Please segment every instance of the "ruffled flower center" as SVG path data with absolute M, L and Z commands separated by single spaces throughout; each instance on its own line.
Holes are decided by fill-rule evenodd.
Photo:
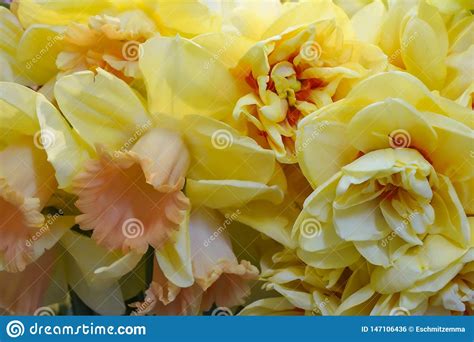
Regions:
M 332 102 L 338 86 L 342 78 L 346 77 L 350 78 L 357 77 L 358 73 L 346 67 L 339 66 L 348 61 L 348 56 L 340 56 L 342 45 L 342 31 L 329 21 L 309 26 L 266 41 L 264 47 L 258 46 L 254 49 L 255 55 L 249 54 L 247 62 L 251 64 L 251 72 L 245 76 L 245 80 L 253 92 L 243 97 L 238 101 L 234 110 L 234 118 L 238 120 L 243 118 L 253 126 L 256 131 L 252 133 L 258 141 L 266 147 L 272 148 L 277 154 L 280 161 L 289 163 L 296 162 L 295 151 L 296 127 L 301 118 Z M 264 53 L 264 57 L 256 56 Z
M 151 165 L 150 161 L 134 152 L 116 152 L 113 157 L 102 150 L 99 160 L 90 160 L 85 167 L 85 171 L 76 178 L 74 183 L 75 191 L 79 198 L 76 205 L 84 214 L 78 216 L 76 220 L 80 225 L 82 229 L 94 229 L 92 237 L 111 250 L 120 249 L 127 252 L 131 249 L 141 252 L 145 252 L 149 244 L 158 249 L 168 240 L 170 234 L 177 229 L 185 216 L 185 212 L 189 205 L 189 201 L 177 186 L 170 186 L 164 187 L 160 190 L 150 181 L 150 174 L 144 172 L 143 165 Z M 177 183 L 182 186 L 182 182 Z
M 57 62 L 58 68 L 63 71 L 70 72 L 81 70 L 93 70 L 100 68 L 106 70 L 127 81 L 139 76 L 138 62 L 141 52 L 140 44 L 144 42 L 156 33 L 155 23 L 143 12 L 139 10 L 124 12 L 118 16 L 98 15 L 90 18 L 88 25 L 80 24 L 72 24 L 67 28 L 64 39 L 65 46 L 64 51 L 59 54 Z
M 0 211 L 2 214 L 2 219 L 0 223 L 0 233 L 2 237 L 0 240 L 0 255 L 4 261 L 6 270 L 12 272 L 22 271 L 32 260 L 32 254 L 31 243 L 28 243 L 33 234 L 37 233 L 44 222 L 44 218 L 40 211 L 40 200 L 36 198 L 25 197 L 20 193 L 11 188 L 4 179 L 0 178 Z

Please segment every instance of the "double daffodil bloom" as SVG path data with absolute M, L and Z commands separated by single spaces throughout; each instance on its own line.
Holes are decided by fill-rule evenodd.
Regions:
M 473 309 L 472 292 L 472 275 L 474 244 L 470 242 L 468 251 L 457 251 L 459 258 L 447 266 L 436 256 L 441 249 L 451 254 L 454 250 L 443 242 L 428 239 L 426 243 L 432 245 L 426 253 L 415 251 L 404 260 L 406 264 L 397 263 L 395 268 L 383 275 L 387 286 L 378 291 L 373 280 L 381 274 L 371 263 L 361 259 L 346 267 L 322 268 L 312 266 L 302 261 L 293 250 L 288 249 L 273 251 L 261 260 L 262 272 L 261 280 L 265 281 L 264 289 L 276 291 L 280 296 L 258 300 L 248 305 L 241 311 L 239 315 L 448 315 L 471 314 Z M 410 282 L 424 271 L 426 278 L 417 281 L 408 288 L 398 292 L 391 292 L 390 284 L 395 281 Z M 409 266 L 419 262 L 433 271 L 425 271 Z M 474 220 L 470 217 L 471 237 L 474 232 Z M 433 272 L 434 267 L 439 270 Z
M 281 171 L 272 152 L 262 148 L 249 138 L 241 135 L 230 126 L 204 116 L 186 116 L 178 120 L 155 114 L 144 106 L 139 96 L 125 82 L 102 69 L 98 69 L 97 74 L 87 71 L 62 77 L 55 85 L 55 96 L 62 111 L 85 145 L 92 149 L 91 158 L 75 170 L 75 176 L 69 183 L 71 191 L 79 198 L 76 204 L 82 214 L 75 218 L 83 230 L 93 230 L 92 237 L 101 246 L 112 251 L 130 252 L 128 255 L 142 255 L 150 245 L 155 248 L 157 260 L 154 284 L 148 293 L 159 300 L 154 307 L 166 306 L 165 312 L 185 313 L 182 303 L 192 293 L 197 294 L 203 303 L 197 307 L 208 308 L 215 302 L 231 306 L 243 303 L 243 297 L 249 294 L 247 282 L 257 276 L 259 270 L 245 261 L 238 261 L 232 250 L 227 231 L 218 230 L 219 211 L 225 214 L 253 204 L 271 206 L 283 203 L 285 180 L 278 176 Z M 255 224 L 260 218 L 253 220 L 253 213 L 243 210 L 235 219 Z M 79 93 L 81 106 L 76 106 Z M 129 260 L 139 261 L 131 256 Z
M 372 2 L 361 9 L 352 17 L 352 23 L 357 34 L 358 38 L 379 45 L 387 55 L 391 64 L 414 75 L 422 81 L 432 90 L 438 90 L 443 96 L 455 100 L 468 107 L 472 108 L 473 76 L 474 41 L 472 37 L 474 18 L 471 12 L 473 8 L 472 2 L 466 1 L 443 1 L 421 0 L 412 2 L 406 1 L 390 1 L 386 9 L 382 2 L 378 0 Z
M 467 216 L 473 212 L 472 185 L 474 172 L 469 150 L 473 143 L 472 114 L 469 109 L 430 93 L 422 83 L 409 74 L 398 72 L 390 72 L 373 76 L 357 85 L 345 99 L 307 117 L 299 124 L 297 144 L 301 151 L 298 156 L 303 172 L 316 189 L 305 201 L 304 208 L 295 224 L 293 234 L 299 240 L 298 255 L 309 266 L 324 269 L 348 267 L 362 260 L 371 264 L 370 285 L 364 289 L 367 301 L 374 293 L 388 295 L 412 293 L 409 311 L 415 307 L 415 300 L 420 305 L 429 284 L 437 291 L 447 284 L 472 257 L 472 230 L 469 226 Z
M 179 34 L 190 37 L 199 34 L 219 30 L 221 23 L 219 17 L 206 5 L 198 1 L 190 1 L 185 4 L 166 1 L 117 1 L 96 2 L 57 1 L 52 4 L 44 1 L 29 0 L 25 1 L 15 1 L 12 5 L 12 10 L 25 30 L 18 45 L 16 52 L 20 62 L 25 66 L 26 75 L 38 85 L 48 84 L 48 91 L 55 77 L 81 70 L 94 70 L 101 67 L 130 82 L 139 77 L 138 62 L 141 55 L 141 44 L 154 35 L 172 35 Z
M 240 35 L 205 35 L 194 38 L 192 42 L 180 39 L 166 40 L 155 38 L 144 44 L 144 58 L 139 62 L 147 84 L 167 83 L 173 96 L 169 96 L 167 91 L 149 95 L 152 105 L 157 109 L 165 112 L 170 108 L 178 107 L 184 111 L 209 111 L 238 127 L 258 142 L 262 147 L 273 150 L 281 163 L 296 163 L 295 149 L 296 127 L 301 119 L 310 113 L 344 96 L 354 83 L 372 73 L 384 70 L 387 64 L 386 57 L 378 47 L 365 43 L 354 41 L 349 19 L 332 1 L 306 2 L 284 6 L 280 14 L 262 33 L 255 44 L 247 37 Z M 155 70 L 156 57 L 163 66 L 170 60 L 182 60 L 186 63 L 170 70 Z M 227 117 L 230 107 L 234 118 Z

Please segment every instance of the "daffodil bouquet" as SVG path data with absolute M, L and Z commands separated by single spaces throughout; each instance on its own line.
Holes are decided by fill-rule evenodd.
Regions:
M 0 10 L 0 309 L 3 314 L 201 315 L 472 315 L 474 311 L 474 2 L 470 0 L 320 0 L 305 1 L 155 0 L 6 0 Z

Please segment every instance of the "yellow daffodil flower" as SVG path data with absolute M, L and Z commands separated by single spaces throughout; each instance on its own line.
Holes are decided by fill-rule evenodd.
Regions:
M 214 115 L 236 125 L 265 148 L 273 150 L 281 163 L 296 163 L 294 142 L 297 123 L 308 114 L 344 96 L 355 82 L 375 72 L 384 70 L 387 64 L 386 57 L 376 46 L 352 40 L 353 35 L 348 18 L 340 8 L 327 1 L 316 1 L 288 5 L 266 30 L 255 44 L 246 50 L 241 36 L 228 35 L 227 40 L 233 48 L 222 47 L 217 51 L 216 35 L 199 36 L 190 41 L 182 39 L 151 39 L 144 46 L 144 55 L 139 64 L 147 85 L 166 84 L 160 93 L 148 94 L 154 110 L 166 112 L 171 110 L 183 113 L 194 111 Z M 154 68 L 157 62 L 165 64 L 172 59 L 183 62 L 171 70 Z M 230 108 L 234 118 L 228 118 Z
M 472 105 L 472 97 L 474 45 L 472 34 L 474 18 L 470 10 L 474 9 L 473 1 L 437 1 L 433 0 L 401 1 L 390 1 L 387 8 L 380 0 L 371 2 L 354 14 L 352 22 L 358 38 L 379 45 L 387 55 L 391 64 L 414 75 L 422 81 L 432 90 L 437 90 L 444 96 L 454 100 L 462 101 L 462 97 L 469 88 L 468 95 L 471 99 L 468 104 L 470 109 Z
M 122 80 L 99 68 L 96 75 L 90 71 L 64 76 L 55 84 L 55 96 L 61 110 L 84 144 L 91 149 L 91 159 L 83 163 L 68 184 L 68 189 L 78 197 L 76 204 L 82 214 L 75 218 L 83 230 L 93 230 L 92 237 L 99 245 L 109 250 L 143 254 L 149 245 L 155 247 L 159 271 L 155 272 L 159 286 L 174 286 L 176 290 L 183 288 L 182 296 L 192 291 L 191 286 L 198 285 L 202 293 L 203 307 L 209 307 L 214 301 L 238 304 L 248 292 L 245 282 L 255 277 L 258 271 L 246 261 L 239 263 L 232 252 L 226 232 L 219 232 L 216 243 L 204 248 L 206 232 L 213 237 L 214 221 L 203 220 L 200 216 L 224 214 L 242 209 L 242 214 L 234 218 L 255 226 L 264 218 L 253 216 L 253 212 L 247 212 L 243 207 L 280 205 L 283 201 L 286 180 L 276 176 L 280 171 L 272 152 L 262 148 L 249 138 L 241 135 L 232 127 L 204 116 L 188 115 L 179 120 L 156 114 L 152 115 L 139 96 Z M 239 277 L 244 281 L 229 293 L 231 301 L 223 299 L 219 292 L 229 278 L 240 284 Z M 286 221 L 282 232 L 276 232 L 267 225 L 259 228 L 284 240 L 289 240 L 290 223 Z M 180 306 L 172 300 L 167 301 L 156 294 L 162 305 Z M 202 262 L 214 252 L 218 254 L 208 266 Z M 77 94 L 80 94 L 81 106 L 77 106 Z M 202 215 L 198 214 L 202 207 L 207 209 Z M 181 300 L 176 291 L 174 299 Z M 268 221 L 271 214 L 266 212 Z
M 472 259 L 472 232 L 466 214 L 473 213 L 472 186 L 474 172 L 469 151 L 473 143 L 473 127 L 470 110 L 433 94 L 418 80 L 406 73 L 390 72 L 373 76 L 357 85 L 345 99 L 307 117 L 299 124 L 297 144 L 301 149 L 298 158 L 303 171 L 316 190 L 305 201 L 304 208 L 294 226 L 294 233 L 299 242 L 297 254 L 306 263 L 314 268 L 328 269 L 348 267 L 362 260 L 371 264 L 370 286 L 357 296 L 357 300 L 368 300 L 373 294 L 393 295 L 405 292 L 424 292 L 416 289 L 423 284 L 444 285 L 457 274 L 453 268 L 461 268 Z M 337 313 L 342 314 L 352 306 L 343 302 Z M 411 303 L 409 310 L 415 309 L 415 303 Z
M 26 75 L 38 85 L 47 85 L 43 91 L 50 91 L 55 77 L 81 70 L 92 70 L 103 68 L 130 82 L 139 77 L 138 61 L 142 53 L 140 44 L 156 34 L 165 36 L 179 34 L 190 37 L 207 32 L 217 31 L 221 25 L 221 20 L 208 6 L 198 1 L 192 1 L 184 3 L 165 1 L 110 1 L 102 2 L 90 1 L 86 2 L 60 1 L 52 3 L 34 0 L 16 1 L 12 4 L 12 9 L 25 31 L 19 40 L 17 55 L 21 64 L 26 67 Z

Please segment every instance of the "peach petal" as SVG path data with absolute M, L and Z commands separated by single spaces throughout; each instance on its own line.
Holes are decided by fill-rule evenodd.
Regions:
M 258 269 L 247 261 L 243 260 L 240 264 L 227 263 L 225 262 L 221 264 L 214 271 L 209 279 L 211 279 L 217 275 L 218 276 L 207 289 L 204 293 L 201 305 L 201 310 L 206 311 L 210 309 L 214 303 L 219 307 L 225 307 L 230 308 L 234 306 L 244 304 L 246 297 L 250 295 L 250 288 L 247 281 L 257 279 L 259 274 Z M 199 282 L 198 278 L 196 281 Z
M 193 273 L 196 282 L 204 292 L 202 306 L 203 310 L 209 309 L 213 303 L 222 306 L 231 307 L 243 303 L 244 298 L 250 293 L 250 289 L 248 285 L 248 281 L 257 278 L 259 273 L 258 269 L 247 261 L 242 261 L 239 263 L 232 249 L 231 241 L 225 230 L 218 230 L 221 225 L 219 213 L 213 211 L 200 209 L 191 214 L 190 223 L 191 249 L 193 257 L 192 263 L 193 267 Z M 204 241 L 211 241 L 205 246 Z
M 4 267 L 7 271 L 14 272 L 23 271 L 27 265 L 32 261 L 32 254 L 31 246 L 27 242 L 35 232 L 37 232 L 44 222 L 44 218 L 40 211 L 40 200 L 37 198 L 23 196 L 20 192 L 16 191 L 9 186 L 5 179 L 0 178 L 0 211 L 3 217 L 0 223 L 0 232 L 1 236 L 0 243 L 0 254 L 3 258 L 5 263 Z
M 195 315 L 199 313 L 199 308 L 202 294 L 202 290 L 196 284 L 186 288 L 179 288 L 167 279 L 161 270 L 156 260 L 155 259 L 154 264 L 153 280 L 149 288 L 146 292 L 145 302 L 133 305 L 138 308 L 134 311 L 138 314 L 142 315 L 146 314 L 169 315 Z
M 132 250 L 139 252 L 145 252 L 149 244 L 158 249 L 167 241 L 172 231 L 176 230 L 185 216 L 185 212 L 189 205 L 189 201 L 179 189 L 164 192 L 156 189 L 147 182 L 146 176 L 141 166 L 142 158 L 135 152 L 116 152 L 113 157 L 104 151 L 99 150 L 99 160 L 89 160 L 85 166 L 85 170 L 76 177 L 73 183 L 74 192 L 79 196 L 76 206 L 84 213 L 76 218 L 76 222 L 85 230 L 94 230 L 92 237 L 100 244 L 112 250 L 121 249 L 125 252 Z
M 54 261 L 54 253 L 48 250 L 46 253 L 33 263 L 29 264 L 22 272 L 12 273 L 4 271 L 0 273 L 0 307 L 10 313 L 20 315 L 31 314 L 42 305 L 43 298 L 51 280 L 50 275 L 52 268 L 51 266 Z

